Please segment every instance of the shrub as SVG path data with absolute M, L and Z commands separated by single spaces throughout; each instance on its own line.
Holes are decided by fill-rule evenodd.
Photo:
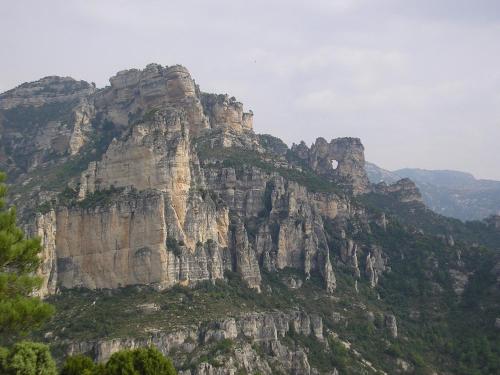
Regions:
M 7 375 L 55 375 L 57 374 L 55 361 L 53 360 L 48 347 L 44 344 L 25 341 L 15 344 L 7 354 L 4 349 L 0 355 L 4 357 L 3 362 L 0 368 L 2 374 Z
M 177 373 L 170 359 L 166 358 L 156 348 L 150 347 L 148 348 L 144 348 L 132 350 L 122 350 L 112 355 L 105 367 L 105 375 L 176 375 Z
M 61 370 L 60 375 L 75 375 L 90 374 L 94 373 L 96 366 L 92 360 L 92 359 L 84 355 L 77 355 L 71 356 L 66 358 L 65 362 Z

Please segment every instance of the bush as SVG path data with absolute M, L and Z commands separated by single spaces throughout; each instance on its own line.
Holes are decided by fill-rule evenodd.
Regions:
M 16 343 L 8 353 L 3 349 L 0 357 L 4 357 L 0 369 L 2 374 L 7 375 L 56 375 L 57 373 L 55 361 L 53 360 L 48 347 L 45 345 L 40 343 L 26 342 Z
M 60 375 L 75 375 L 90 374 L 94 373 L 96 366 L 92 360 L 92 359 L 84 355 L 77 355 L 71 356 L 66 358 L 65 362 L 61 370 Z
M 170 359 L 167 358 L 155 348 L 151 347 L 132 350 L 122 350 L 112 355 L 105 367 L 105 375 L 176 375 L 177 373 Z

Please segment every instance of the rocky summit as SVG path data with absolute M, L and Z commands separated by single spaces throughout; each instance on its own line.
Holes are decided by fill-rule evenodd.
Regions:
M 26 232 L 43 240 L 42 295 L 57 306 L 57 315 L 49 325 L 35 334 L 51 343 L 56 353 L 87 353 L 102 362 L 119 349 L 153 345 L 172 358 L 182 374 L 325 374 L 416 373 L 421 374 L 494 373 L 500 345 L 495 323 L 500 317 L 500 234 L 497 217 L 465 224 L 434 213 L 425 206 L 418 188 L 408 177 L 389 184 L 371 184 L 365 171 L 364 147 L 359 138 L 318 139 L 309 147 L 303 142 L 289 147 L 278 138 L 253 132 L 253 114 L 233 97 L 202 92 L 185 67 L 151 64 L 144 68 L 119 71 L 105 88 L 67 77 L 47 77 L 0 94 L 0 164 L 10 177 L 10 201 L 15 204 Z

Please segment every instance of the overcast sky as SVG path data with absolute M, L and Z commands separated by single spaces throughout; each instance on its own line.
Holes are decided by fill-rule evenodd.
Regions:
M 255 112 L 254 124 L 256 132 L 277 135 L 289 144 L 303 140 L 310 144 L 318 136 L 329 139 L 342 136 L 360 137 L 365 145 L 367 159 L 389 169 L 408 167 L 464 170 L 482 178 L 500 179 L 500 0 L 470 0 L 214 0 L 58 0 L 0 0 L 0 91 L 49 75 L 62 75 L 96 82 L 99 88 L 108 84 L 108 78 L 118 71 L 131 67 L 141 68 L 151 62 L 167 65 L 181 64 L 187 67 L 203 91 L 232 94 Z

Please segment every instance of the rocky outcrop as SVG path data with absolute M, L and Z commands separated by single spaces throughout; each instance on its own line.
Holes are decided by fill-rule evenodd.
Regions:
M 466 287 L 469 280 L 470 274 L 462 270 L 454 269 L 450 269 L 449 272 L 451 278 L 453 290 L 457 295 L 461 296 L 464 292 Z
M 343 233 L 343 238 L 341 242 L 340 253 L 340 257 L 343 262 L 351 267 L 353 271 L 354 277 L 359 278 L 361 274 L 359 267 L 358 256 L 358 246 L 353 240 L 349 239 L 345 239 L 345 233 Z
M 104 362 L 116 351 L 141 347 L 154 346 L 167 356 L 174 353 L 173 357 L 177 362 L 186 358 L 178 353 L 195 354 L 196 350 L 224 340 L 229 340 L 234 343 L 231 353 L 227 356 L 217 357 L 219 363 L 217 367 L 205 362 L 200 364 L 193 370 L 181 372 L 183 374 L 235 374 L 239 369 L 251 373 L 258 371 L 264 374 L 272 374 L 272 368 L 280 369 L 286 373 L 295 374 L 309 374 L 311 370 L 306 353 L 303 348 L 298 347 L 293 350 L 280 342 L 291 333 L 313 338 L 323 343 L 324 339 L 322 318 L 316 315 L 309 315 L 297 310 L 289 312 L 251 313 L 236 317 L 212 322 L 204 325 L 185 327 L 173 332 L 157 332 L 144 339 L 126 338 L 88 342 L 82 342 L 71 344 L 68 349 L 68 354 L 86 353 L 92 355 L 98 362 Z M 190 363 L 178 363 L 177 366 L 184 367 Z M 256 353 L 255 346 L 260 346 L 261 350 Z
M 348 188 L 355 194 L 367 193 L 370 189 L 370 184 L 365 169 L 364 148 L 359 138 L 339 138 L 331 140 L 329 143 L 323 138 L 318 138 L 310 149 L 303 143 L 292 146 L 292 151 L 296 153 L 298 157 L 307 162 L 310 167 L 320 175 L 331 179 L 337 183 Z M 336 165 L 331 164 L 336 162 Z
M 500 231 L 500 215 L 491 215 L 491 216 L 485 219 L 485 221 L 489 227 L 493 228 Z
M 237 101 L 234 97 L 230 97 L 227 95 L 202 94 L 202 100 L 203 106 L 210 120 L 211 127 L 214 129 L 232 129 L 239 133 L 246 131 L 253 130 L 253 112 L 244 112 L 242 103 Z
M 386 314 L 385 317 L 385 325 L 390 336 L 390 337 L 394 338 L 394 339 L 398 337 L 398 330 L 396 317 L 392 314 Z
M 46 77 L 36 82 L 24 84 L 12 90 L 0 95 L 0 161 L 3 169 L 5 165 L 10 176 L 16 176 L 28 172 L 36 172 L 38 168 L 50 165 L 64 163 L 68 156 L 76 154 L 89 143 L 93 129 L 93 121 L 95 114 L 93 99 L 96 90 L 94 85 L 83 81 L 77 81 L 68 77 Z
M 51 210 L 44 214 L 38 214 L 35 219 L 34 225 L 27 226 L 25 229 L 28 236 L 32 237 L 36 236 L 40 238 L 42 248 L 42 252 L 40 255 L 42 259 L 42 262 L 38 270 L 38 274 L 42 279 L 42 284 L 40 288 L 37 292 L 39 296 L 44 297 L 55 293 L 57 289 L 57 279 L 58 281 L 57 268 L 56 241 L 56 214 L 54 210 Z
M 209 128 L 208 120 L 204 114 L 197 87 L 186 68 L 179 65 L 166 67 L 156 64 L 150 64 L 143 70 L 133 69 L 120 72 L 110 79 L 111 86 L 99 91 L 96 95 L 95 102 L 98 109 L 107 119 L 117 126 L 126 127 L 131 123 L 141 119 L 144 115 L 148 115 L 157 108 L 175 107 L 183 112 L 187 119 L 186 123 L 191 134 L 195 135 L 204 129 Z
M 383 182 L 378 184 L 374 186 L 374 190 L 379 193 L 389 195 L 395 197 L 399 201 L 403 203 L 414 202 L 423 203 L 423 200 L 419 190 L 413 181 L 407 178 L 404 178 L 390 185 Z
M 83 98 L 73 110 L 72 117 L 72 121 L 73 127 L 68 146 L 70 155 L 75 155 L 89 142 L 92 132 L 92 121 L 95 116 L 95 108 L 91 100 Z
M 366 262 L 365 271 L 371 287 L 374 288 L 378 283 L 379 276 L 383 273 L 386 269 L 387 260 L 383 256 L 381 248 L 377 246 L 372 246 L 366 257 Z
M 82 81 L 77 81 L 70 77 L 49 76 L 34 82 L 25 83 L 0 95 L 0 110 L 9 110 L 19 106 L 28 107 L 28 106 L 39 107 L 49 104 L 61 103 L 75 101 L 85 98 L 92 94 L 96 91 L 95 85 Z
M 248 243 L 245 239 L 241 222 L 235 225 L 234 231 L 239 244 L 236 248 L 244 249 L 253 248 L 254 255 L 260 264 L 270 272 L 290 267 L 302 270 L 308 278 L 312 271 L 322 274 L 327 290 L 334 291 L 336 284 L 335 277 L 329 254 L 329 249 L 323 227 L 322 206 L 315 203 L 320 199 L 317 195 L 309 193 L 303 186 L 286 180 L 275 174 L 266 173 L 256 168 L 246 168 L 238 172 L 234 168 L 206 169 L 207 185 L 221 197 L 235 217 L 245 218 L 245 230 L 248 236 Z M 244 256 L 245 263 L 254 262 L 252 257 Z M 336 210 L 329 214 L 338 215 Z M 241 254 L 250 253 L 245 250 Z M 255 270 L 255 266 L 249 268 Z

